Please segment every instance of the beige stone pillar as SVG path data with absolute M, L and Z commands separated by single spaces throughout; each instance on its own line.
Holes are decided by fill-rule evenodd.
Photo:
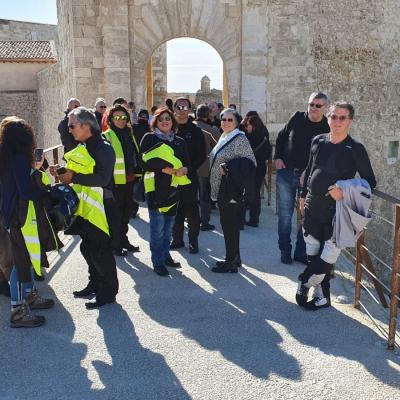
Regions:
M 153 67 L 152 58 L 150 58 L 147 64 L 146 71 L 146 102 L 147 108 L 150 112 L 150 110 L 153 105 Z

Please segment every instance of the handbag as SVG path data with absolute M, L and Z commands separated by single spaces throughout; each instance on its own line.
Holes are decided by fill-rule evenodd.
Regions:
M 139 178 L 141 179 L 133 185 L 133 200 L 139 203 L 145 202 L 145 196 L 144 183 L 143 178 Z

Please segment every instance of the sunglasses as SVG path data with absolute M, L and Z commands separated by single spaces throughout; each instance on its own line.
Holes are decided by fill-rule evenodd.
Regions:
M 71 129 L 75 129 L 75 128 L 77 124 L 71 124 L 73 123 L 69 124 L 68 123 L 68 128 Z
M 159 122 L 167 121 L 168 122 L 172 120 L 170 116 L 165 116 L 167 117 L 158 117 L 157 120 Z
M 340 116 L 333 114 L 334 115 L 330 115 L 329 117 L 331 120 L 335 120 L 344 121 L 350 117 L 346 116 Z
M 124 115 L 120 116 L 114 116 L 111 118 L 115 121 L 119 121 L 119 120 L 123 121 L 127 121 L 128 120 L 128 116 Z
M 108 107 L 105 106 L 99 106 L 99 108 L 104 109 Z
M 235 120 L 232 118 L 221 118 L 221 121 L 226 122 L 232 122 Z
M 324 108 L 324 105 L 313 103 L 309 103 L 310 108 L 311 107 L 314 107 L 318 109 L 322 108 L 323 106 Z
M 177 110 L 182 111 L 188 111 L 189 109 L 189 107 L 187 106 L 183 106 L 177 105 L 176 108 Z

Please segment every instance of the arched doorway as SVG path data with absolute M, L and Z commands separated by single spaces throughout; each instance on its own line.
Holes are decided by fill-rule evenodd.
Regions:
M 167 96 L 173 99 L 183 96 L 188 97 L 194 105 L 206 102 L 214 101 L 228 104 L 229 98 L 224 62 L 216 49 L 204 41 L 192 38 L 177 38 L 163 43 L 155 50 L 146 65 L 146 102 L 147 108 L 163 105 Z
M 146 78 L 150 69 L 148 63 L 156 49 L 164 43 L 172 39 L 188 37 L 201 40 L 207 43 L 215 49 L 223 60 L 224 68 L 224 103 L 237 103 L 240 108 L 242 87 L 241 78 L 242 74 L 241 53 L 241 13 L 233 6 L 227 6 L 222 2 L 206 2 L 202 3 L 185 1 L 176 3 L 173 7 L 168 7 L 169 2 L 158 2 L 156 6 L 151 2 L 146 2 L 134 10 L 134 18 L 129 18 L 130 58 L 130 76 L 132 95 L 136 100 L 138 104 L 146 105 L 150 96 L 147 89 L 152 90 L 152 86 L 147 84 L 152 80 Z

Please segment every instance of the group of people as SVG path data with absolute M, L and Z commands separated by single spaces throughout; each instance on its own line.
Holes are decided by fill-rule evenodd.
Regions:
M 245 226 L 258 227 L 261 208 L 260 194 L 271 149 L 268 130 L 255 110 L 248 112 L 243 120 L 233 104 L 216 115 L 217 103 L 201 104 L 193 111 L 189 98 L 179 98 L 153 110 L 151 117 L 145 109 L 136 113 L 133 105 L 122 98 L 116 98 L 110 108 L 102 98 L 97 98 L 93 109 L 82 107 L 78 99 L 68 100 L 65 115 L 58 128 L 64 149 L 65 166 L 48 166 L 43 156 L 35 157 L 36 140 L 31 127 L 18 117 L 8 117 L 0 123 L 1 246 L 9 256 L 0 260 L 0 269 L 5 276 L 0 285 L 9 283 L 12 310 L 10 321 L 11 327 L 34 327 L 44 323 L 44 317 L 32 314 L 32 310 L 53 307 L 54 301 L 40 297 L 34 285 L 33 270 L 40 276 L 42 266 L 46 264 L 46 252 L 62 246 L 51 223 L 47 199 L 51 186 L 45 172 L 46 168 L 66 190 L 71 187 L 79 203 L 64 233 L 81 236 L 80 250 L 88 265 L 89 281 L 85 288 L 73 292 L 75 297 L 95 296 L 95 300 L 85 303 L 88 310 L 114 302 L 119 290 L 115 258 L 140 249 L 128 240 L 129 219 L 137 216 L 139 199 L 146 201 L 149 210 L 151 259 L 154 272 L 161 277 L 169 275 L 168 268 L 179 268 L 181 264 L 172 258 L 170 251 L 185 247 L 184 222 L 188 223 L 188 249 L 191 254 L 199 253 L 199 232 L 216 229 L 210 222 L 211 209 L 218 207 L 225 244 L 225 259 L 217 262 L 212 271 L 216 273 L 236 273 L 242 265 L 240 253 L 240 231 Z M 304 216 L 303 228 L 298 232 L 294 259 L 307 265 L 300 277 L 295 301 L 309 310 L 330 306 L 329 280 L 332 267 L 341 250 L 333 238 L 332 223 L 335 213 L 335 202 L 342 200 L 344 188 L 337 185 L 337 181 L 352 180 L 357 172 L 371 189 L 377 185 L 365 147 L 348 135 L 355 111 L 349 103 L 338 102 L 328 107 L 328 99 L 324 93 L 313 93 L 310 97 L 307 111 L 295 113 L 278 135 L 275 154 L 279 208 L 278 233 L 282 264 L 292 264 L 291 230 L 293 213 L 297 197 Z M 308 293 L 312 286 L 315 292 L 309 302 Z

